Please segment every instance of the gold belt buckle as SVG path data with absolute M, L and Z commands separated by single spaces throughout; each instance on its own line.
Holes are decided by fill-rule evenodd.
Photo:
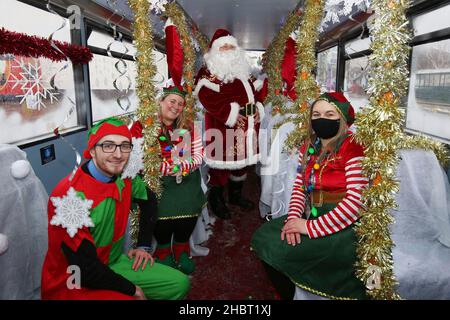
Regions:
M 251 103 L 246 103 L 245 108 L 245 113 L 247 118 L 249 115 L 253 115 L 253 107 L 252 109 L 253 104 Z M 248 108 L 250 105 L 250 113 L 248 112 Z

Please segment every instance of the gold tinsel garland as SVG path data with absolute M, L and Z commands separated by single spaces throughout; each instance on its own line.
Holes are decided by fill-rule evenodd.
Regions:
M 363 169 L 369 178 L 370 185 L 363 193 L 365 208 L 361 213 L 361 218 L 355 229 L 359 237 L 357 250 L 358 260 L 356 264 L 356 276 L 366 284 L 373 276 L 378 276 L 380 281 L 378 286 L 368 286 L 367 294 L 374 299 L 401 299 L 396 292 L 397 283 L 393 270 L 392 248 L 394 244 L 390 236 L 389 225 L 393 223 L 393 218 L 390 213 L 396 206 L 395 195 L 398 191 L 400 185 L 396 179 L 396 171 L 399 160 L 398 153 L 403 137 L 402 126 L 404 119 L 404 111 L 400 108 L 401 98 L 407 93 L 408 81 L 408 67 L 410 31 L 405 13 L 410 4 L 409 0 L 374 0 L 372 4 L 375 14 L 373 26 L 370 30 L 374 40 L 371 45 L 373 52 L 369 59 L 371 67 L 368 93 L 370 97 L 370 103 L 357 115 L 355 124 L 358 129 L 355 136 L 358 142 L 365 146 L 365 157 L 363 161 Z
M 130 235 L 131 245 L 132 247 L 136 247 L 138 239 L 139 229 L 139 224 L 140 210 L 138 206 L 135 207 L 137 208 L 132 208 L 129 215 L 130 217 L 130 224 L 129 228 L 130 232 L 129 237 Z
M 279 112 L 280 106 L 285 103 L 285 99 L 282 93 L 283 83 L 281 75 L 281 67 L 284 55 L 285 44 L 290 34 L 298 28 L 301 18 L 301 10 L 295 10 L 289 14 L 284 25 L 282 27 L 279 32 L 269 46 L 266 51 L 263 58 L 263 68 L 270 80 L 268 84 L 268 93 L 264 103 L 272 103 L 275 112 Z
M 316 68 L 317 62 L 315 52 L 316 48 L 316 44 L 319 34 L 318 30 L 322 19 L 325 4 L 325 0 L 306 0 L 304 15 L 300 25 L 299 35 L 296 43 L 297 51 L 297 74 L 295 82 L 295 86 L 297 98 L 292 107 L 285 111 L 296 115 L 293 121 L 295 125 L 294 129 L 288 136 L 285 144 L 288 149 L 292 150 L 298 148 L 305 139 L 307 132 L 305 125 L 310 114 L 309 102 L 316 99 L 320 95 L 320 90 L 316 83 L 315 79 L 312 72 Z
M 137 53 L 137 67 L 136 90 L 139 100 L 139 104 L 137 110 L 137 116 L 143 127 L 144 145 L 144 180 L 150 189 L 160 196 L 161 192 L 160 177 L 159 171 L 161 162 L 160 147 L 158 138 L 161 126 L 158 116 L 158 105 L 155 99 L 156 95 L 155 88 L 152 80 L 156 74 L 156 67 L 153 62 L 153 56 L 152 51 L 154 47 L 152 29 L 149 19 L 149 4 L 147 0 L 129 0 L 130 7 L 134 11 L 135 19 L 133 25 L 133 37 L 136 45 Z
M 187 118 L 194 122 L 195 114 L 194 105 L 195 103 L 193 93 L 196 55 L 190 35 L 188 31 L 188 27 L 186 22 L 186 18 L 183 11 L 176 2 L 172 2 L 165 5 L 165 13 L 173 22 L 179 33 L 184 56 L 183 67 L 183 77 L 187 92 L 186 98 L 185 96 Z
M 424 136 L 408 136 L 404 135 L 400 144 L 400 149 L 421 149 L 430 151 L 434 152 L 438 160 L 443 168 L 447 167 L 449 163 L 449 155 L 448 151 L 446 147 L 443 143 L 436 141 Z

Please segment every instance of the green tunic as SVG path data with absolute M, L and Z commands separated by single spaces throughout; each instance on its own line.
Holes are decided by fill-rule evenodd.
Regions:
M 171 219 L 178 219 L 183 218 L 196 217 L 201 213 L 202 209 L 206 203 L 206 198 L 201 187 L 201 176 L 198 168 L 188 175 L 184 176 L 181 183 L 177 184 L 175 176 L 162 176 L 162 182 L 163 190 L 158 208 L 158 219 L 162 220 Z
M 325 237 L 312 239 L 305 235 L 301 235 L 301 243 L 295 246 L 289 245 L 286 240 L 282 241 L 280 237 L 282 228 L 287 215 L 265 223 L 253 235 L 251 246 L 259 258 L 287 276 L 299 287 L 318 295 L 333 299 L 367 299 L 363 283 L 354 276 L 354 266 L 356 259 L 356 247 L 357 239 L 353 228 L 349 227 L 341 231 Z M 318 210 L 317 218 L 333 209 L 337 204 L 324 203 Z M 314 219 L 311 215 L 310 219 Z

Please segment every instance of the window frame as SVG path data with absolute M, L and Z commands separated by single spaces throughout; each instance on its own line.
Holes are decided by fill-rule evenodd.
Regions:
M 450 39 L 450 27 L 449 27 L 412 37 L 414 38 L 409 43 L 411 48 L 409 56 L 408 67 L 408 78 L 411 79 L 411 75 L 412 59 L 414 47 Z M 450 0 L 443 1 L 435 0 L 429 0 L 423 2 L 416 6 L 412 7 L 408 10 L 407 15 L 410 24 L 411 26 L 415 17 L 419 16 L 446 6 L 450 4 Z M 447 144 L 447 148 L 450 144 L 450 139 L 443 138 L 432 134 L 406 127 L 406 121 L 408 114 L 408 104 L 406 101 L 405 114 L 405 121 L 404 132 L 416 135 L 419 134 L 424 135 L 441 142 Z M 434 81 L 430 75 L 424 75 L 424 87 L 429 86 Z M 405 98 L 408 99 L 410 92 L 411 84 L 409 84 Z
M 89 118 L 87 112 L 86 102 L 84 89 L 81 82 L 85 80 L 84 68 L 83 65 L 72 65 L 72 69 L 74 78 L 74 86 L 76 110 L 78 122 L 77 126 L 68 130 L 60 135 L 64 137 L 70 136 L 86 130 L 89 128 Z M 35 137 L 12 143 L 21 149 L 25 149 L 31 147 L 59 139 L 59 137 L 49 132 Z M 70 44 L 83 45 L 83 35 L 84 33 L 83 24 L 82 22 L 79 30 L 74 29 L 70 29 Z M 48 12 L 46 4 L 38 1 L 28 0 L 17 0 L 17 1 L 43 11 Z M 51 3 L 52 9 L 64 18 L 68 18 L 69 16 L 65 9 L 54 3 Z M 81 14 L 81 22 L 84 18 L 82 12 Z

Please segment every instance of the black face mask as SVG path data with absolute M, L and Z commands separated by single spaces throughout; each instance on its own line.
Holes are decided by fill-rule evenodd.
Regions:
M 333 137 L 338 133 L 340 125 L 340 119 L 334 120 L 322 118 L 317 118 L 319 119 L 314 119 L 311 121 L 312 127 L 317 136 L 318 137 L 324 139 L 328 139 Z

